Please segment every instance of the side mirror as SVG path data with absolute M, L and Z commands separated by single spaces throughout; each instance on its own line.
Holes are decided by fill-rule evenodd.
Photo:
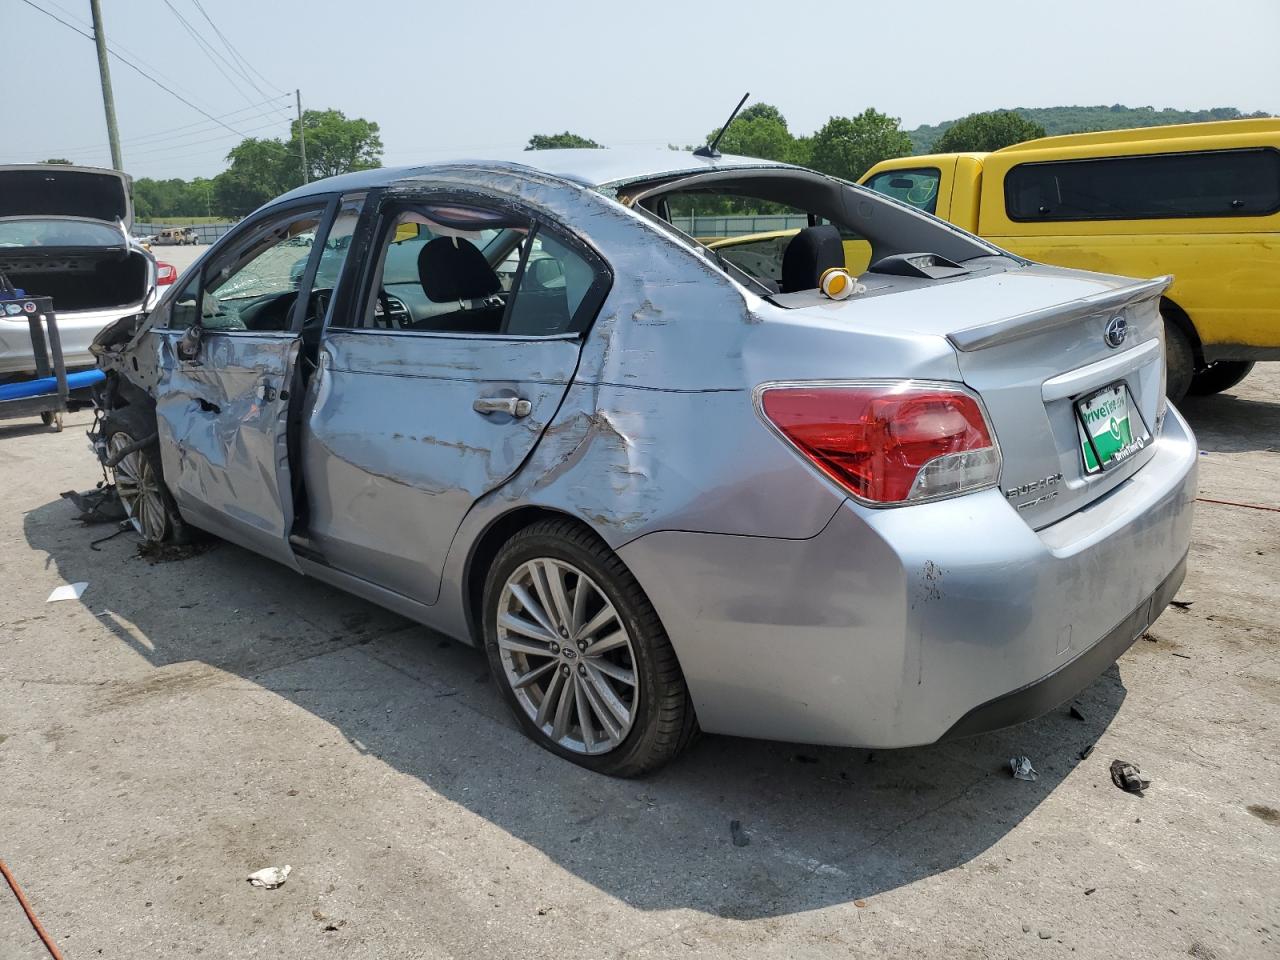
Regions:
M 184 362 L 191 363 L 197 362 L 203 337 L 203 326 L 197 322 L 188 326 L 177 343 L 176 351 L 179 359 Z

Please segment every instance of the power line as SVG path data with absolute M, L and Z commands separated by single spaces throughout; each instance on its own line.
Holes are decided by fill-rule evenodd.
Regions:
M 107 44 L 110 52 L 119 56 L 128 56 L 137 64 L 149 70 L 153 75 L 190 98 L 199 101 L 199 96 L 178 82 L 154 65 L 125 45 L 114 40 L 109 40 Z M 43 0 L 47 5 L 51 6 L 83 29 L 92 32 L 92 26 L 81 22 L 77 16 L 56 0 Z
M 169 0 L 164 0 L 165 5 L 186 32 L 195 42 L 205 56 L 215 68 L 231 85 L 238 95 L 242 96 L 247 102 L 252 100 L 251 95 L 241 88 L 235 77 L 230 74 L 223 68 L 223 64 L 235 69 L 210 43 L 203 38 Z
M 148 80 L 152 83 L 192 109 L 236 134 L 243 137 L 242 133 L 196 105 L 161 82 L 134 63 L 113 50 L 108 52 L 112 56 Z M 21 0 L 25 4 L 62 24 L 93 43 L 94 38 L 89 34 L 53 13 L 30 0 Z
M 212 19 L 199 0 L 192 0 L 195 6 L 214 31 L 230 54 L 242 66 L 241 75 L 263 96 L 268 96 L 253 80 L 249 75 L 249 71 L 255 74 L 269 87 L 283 93 L 282 89 L 270 81 L 244 58 Z
M 206 119 L 121 140 L 122 145 L 138 145 L 149 146 L 170 141 L 182 141 L 189 137 L 202 135 L 216 129 L 216 125 L 211 125 Z M 66 155 L 84 152 L 101 148 L 102 141 L 77 145 L 46 148 L 38 152 L 54 155 Z M 289 122 L 273 112 L 263 112 L 242 116 L 235 122 L 244 123 L 272 117 L 282 123 Z M 257 103 L 225 114 L 220 114 L 218 118 L 224 120 L 244 114 L 264 104 Z M 281 98 L 272 98 L 272 102 Z M 5 156 L 17 156 L 12 153 Z

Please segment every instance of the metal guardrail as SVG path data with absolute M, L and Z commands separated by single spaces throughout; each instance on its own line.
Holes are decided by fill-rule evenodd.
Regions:
M 691 217 L 672 217 L 674 226 L 693 236 L 704 237 L 722 237 L 803 228 L 809 223 L 804 215 L 718 215 L 706 216 L 698 215 Z M 233 228 L 234 223 L 200 224 L 186 224 L 179 222 L 152 221 L 134 223 L 132 231 L 136 237 L 155 235 L 166 229 L 194 229 L 200 244 L 211 244 Z
M 783 230 L 800 229 L 809 226 L 805 215 L 729 215 L 707 216 L 696 215 L 692 217 L 672 217 L 673 225 L 693 237 L 723 237 Z

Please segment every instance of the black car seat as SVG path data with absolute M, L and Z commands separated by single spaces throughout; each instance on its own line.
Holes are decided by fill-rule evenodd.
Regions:
M 845 254 L 839 231 L 834 225 L 827 224 L 805 228 L 799 231 L 786 246 L 783 255 L 781 271 L 781 293 L 787 293 L 818 288 L 821 274 L 830 267 L 845 267 Z
M 497 296 L 502 288 L 499 278 L 482 253 L 470 241 L 460 238 L 436 237 L 424 245 L 418 256 L 419 280 L 428 299 L 435 303 L 458 303 L 458 310 L 428 317 L 412 326 L 416 329 L 498 332 L 506 304 Z

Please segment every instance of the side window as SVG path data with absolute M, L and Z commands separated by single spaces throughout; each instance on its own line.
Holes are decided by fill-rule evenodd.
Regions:
M 504 332 L 521 336 L 550 336 L 583 329 L 591 318 L 579 317 L 596 283 L 596 272 L 583 256 L 545 230 L 539 230 L 532 242 L 517 292 L 511 305 Z
M 167 326 L 172 329 L 185 329 L 189 327 L 195 322 L 198 315 L 197 306 L 197 301 L 199 294 L 199 275 L 197 274 L 189 279 L 187 283 L 175 297 L 171 307 Z
M 1009 218 L 1016 221 L 1048 221 L 1157 219 L 1188 217 L 1266 215 L 1280 210 L 1280 151 L 1268 148 L 1199 152 L 1021 164 L 1012 168 L 1005 177 L 1005 198 Z
M 531 219 L 512 212 L 471 206 L 436 203 L 398 207 L 384 213 L 380 254 L 375 265 L 368 302 L 358 324 L 365 328 L 398 331 L 545 336 L 585 329 L 607 290 L 608 275 L 574 248 Z
M 930 167 L 907 170 L 895 170 L 885 171 L 870 178 L 865 184 L 869 189 L 909 204 L 932 215 L 936 213 L 940 175 L 940 169 Z
M 322 322 L 335 289 L 341 279 L 364 203 L 364 195 L 344 199 L 330 226 L 320 251 L 304 317 L 304 325 Z M 295 263 L 290 272 L 297 270 L 295 285 L 302 281 L 308 261 L 304 258 Z
M 238 247 L 215 263 L 205 275 L 200 307 L 202 324 L 207 330 L 225 332 L 288 331 L 299 286 L 313 251 L 317 228 L 322 220 L 323 208 L 318 208 L 274 220 L 253 231 Z

